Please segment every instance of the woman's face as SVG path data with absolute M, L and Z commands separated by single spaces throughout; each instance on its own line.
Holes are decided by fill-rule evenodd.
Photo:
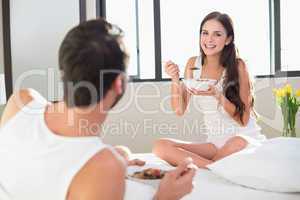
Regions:
M 231 37 L 227 37 L 227 34 L 225 29 L 222 24 L 219 21 L 213 19 L 206 21 L 203 25 L 200 37 L 200 45 L 206 56 L 210 56 L 222 54 L 221 53 L 225 45 L 228 45 L 231 41 Z

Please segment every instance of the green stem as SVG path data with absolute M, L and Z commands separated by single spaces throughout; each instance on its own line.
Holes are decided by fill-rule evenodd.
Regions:
M 288 107 L 283 105 L 281 108 L 283 116 L 283 120 L 284 124 L 282 125 L 284 125 L 283 130 L 283 136 L 286 136 L 286 138 L 289 134 L 288 123 L 289 125 L 288 120 L 289 122 L 288 117 Z
M 295 121 L 296 117 L 296 113 L 291 112 L 290 124 L 288 125 L 290 125 L 290 129 L 291 137 L 296 137 Z

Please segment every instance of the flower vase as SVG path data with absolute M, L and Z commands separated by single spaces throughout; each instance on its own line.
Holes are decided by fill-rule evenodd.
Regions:
M 288 137 L 296 137 L 296 130 L 295 125 L 296 113 L 293 113 L 291 109 L 288 107 L 282 107 L 283 123 L 283 136 Z

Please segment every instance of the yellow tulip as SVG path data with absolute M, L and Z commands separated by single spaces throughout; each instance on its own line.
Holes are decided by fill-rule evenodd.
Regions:
M 296 97 L 300 97 L 300 89 L 299 89 L 298 90 L 297 89 L 295 93 Z
M 285 92 L 287 94 L 291 94 L 292 92 L 292 88 L 290 84 L 286 84 L 285 88 L 284 86 Z
M 277 88 L 274 88 L 272 91 L 274 95 L 276 95 L 278 90 Z
M 276 92 L 276 96 L 279 97 L 284 97 L 285 93 L 285 90 L 283 89 L 278 89 Z
M 280 96 L 280 89 L 277 89 L 275 94 L 277 98 L 278 97 Z

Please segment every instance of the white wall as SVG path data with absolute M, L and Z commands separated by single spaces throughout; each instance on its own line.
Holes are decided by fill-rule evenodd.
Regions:
M 61 89 L 57 89 L 60 77 L 60 74 L 58 68 L 58 53 L 59 47 L 66 33 L 71 28 L 79 23 L 79 1 L 69 0 L 60 1 L 60 0 L 43 1 L 29 0 L 15 0 L 10 2 L 11 44 L 12 70 L 13 85 L 14 89 L 33 87 L 49 99 L 54 100 L 61 97 Z
M 60 1 L 60 0 L 43 1 L 29 0 L 15 0 L 10 2 L 11 28 L 11 44 L 12 66 L 13 86 L 15 89 L 33 87 L 34 88 L 45 96 L 50 100 L 54 100 L 61 99 L 63 95 L 61 85 L 59 85 L 60 75 L 58 68 L 58 52 L 60 44 L 66 33 L 71 28 L 79 23 L 79 1 L 69 0 Z M 87 0 L 86 9 L 87 19 L 95 18 L 96 14 L 95 4 L 95 0 Z M 53 11 L 55 11 L 55 15 L 53 15 Z M 41 82 L 46 84 L 40 84 Z

